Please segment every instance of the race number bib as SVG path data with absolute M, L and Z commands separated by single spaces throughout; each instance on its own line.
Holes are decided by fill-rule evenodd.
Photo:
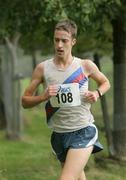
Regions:
M 59 87 L 57 95 L 53 97 L 51 97 L 50 101 L 52 106 L 55 107 L 63 107 L 78 106 L 81 104 L 80 96 L 79 85 L 78 83 L 71 83 L 67 84 L 63 84 L 59 85 Z

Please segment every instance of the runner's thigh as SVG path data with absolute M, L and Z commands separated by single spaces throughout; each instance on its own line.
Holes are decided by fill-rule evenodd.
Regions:
M 62 174 L 63 175 L 71 175 L 76 178 L 78 178 L 80 174 L 85 166 L 88 160 L 93 149 L 93 146 L 91 146 L 87 148 L 73 149 L 69 149 L 67 155 L 66 160 L 63 167 Z

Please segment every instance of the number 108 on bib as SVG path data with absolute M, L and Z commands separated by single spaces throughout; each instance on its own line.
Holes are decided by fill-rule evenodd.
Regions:
M 80 97 L 79 84 L 77 83 L 70 83 L 68 84 L 64 84 L 58 85 L 58 92 L 56 96 L 52 97 L 51 97 L 50 101 L 52 106 L 55 107 L 64 107 L 75 106 L 79 106 L 81 103 Z

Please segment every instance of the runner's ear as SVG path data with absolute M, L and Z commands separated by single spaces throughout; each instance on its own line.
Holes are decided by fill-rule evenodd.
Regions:
M 75 37 L 72 41 L 72 45 L 73 47 L 76 43 L 76 41 Z

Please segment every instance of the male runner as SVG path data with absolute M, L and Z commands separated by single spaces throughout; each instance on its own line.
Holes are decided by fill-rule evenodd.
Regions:
M 43 62 L 37 65 L 33 73 L 31 82 L 27 89 L 26 89 L 22 98 L 22 104 L 24 108 L 30 108 L 35 106 L 43 102 L 46 102 L 46 107 L 47 121 L 48 125 L 52 128 L 52 132 L 51 141 L 52 147 L 61 163 L 62 169 L 61 174 L 59 180 L 86 180 L 84 169 L 91 154 L 92 153 L 102 150 L 102 146 L 98 140 L 98 130 L 94 124 L 94 120 L 93 116 L 90 111 L 91 104 L 95 102 L 110 88 L 110 84 L 107 78 L 97 67 L 91 60 L 85 59 L 83 60 L 72 55 L 72 48 L 76 43 L 77 27 L 74 21 L 69 20 L 59 21 L 55 27 L 54 34 L 54 42 L 55 52 L 54 57 Z M 90 77 L 97 82 L 98 89 L 92 91 L 88 89 L 88 83 Z M 43 84 L 44 92 L 40 95 L 34 95 L 37 89 L 40 84 Z

